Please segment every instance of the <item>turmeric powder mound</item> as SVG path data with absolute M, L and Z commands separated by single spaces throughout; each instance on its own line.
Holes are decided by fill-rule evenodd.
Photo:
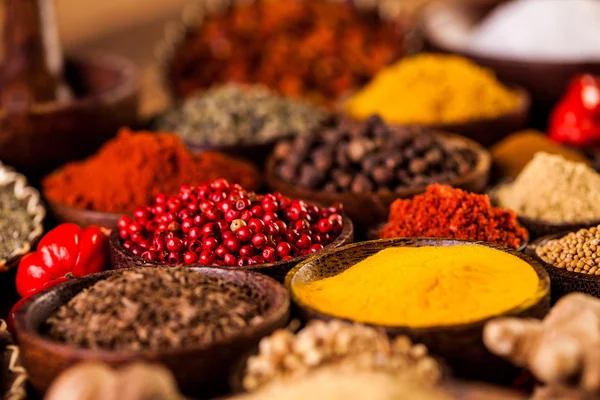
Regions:
M 504 252 L 482 246 L 460 245 L 447 247 L 398 247 L 385 249 L 351 267 L 338 275 L 313 282 L 293 284 L 293 291 L 304 304 L 326 314 L 359 322 L 390 326 L 427 327 L 467 323 L 498 315 L 535 299 L 538 289 L 539 278 L 533 268 L 520 258 Z
M 493 118 L 505 115 L 515 110 L 519 101 L 518 94 L 501 84 L 496 78 L 492 70 L 481 67 L 462 57 L 449 55 L 429 54 L 422 54 L 407 58 L 381 71 L 365 88 L 354 95 L 346 104 L 347 112 L 357 119 L 364 119 L 373 114 L 379 114 L 387 123 L 435 125 L 459 123 Z

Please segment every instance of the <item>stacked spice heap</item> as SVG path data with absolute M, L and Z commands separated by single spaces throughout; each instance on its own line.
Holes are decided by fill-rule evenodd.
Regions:
M 133 219 L 124 215 L 118 222 L 119 234 L 124 249 L 134 255 L 149 261 L 156 261 L 172 264 L 195 264 L 222 266 L 243 266 L 285 261 L 319 251 L 336 239 L 343 230 L 343 221 L 340 205 L 323 208 L 298 200 L 292 200 L 278 193 L 261 195 L 246 191 L 241 186 L 229 183 L 222 178 L 209 183 L 196 186 L 182 186 L 178 195 L 158 194 L 152 204 L 135 208 Z

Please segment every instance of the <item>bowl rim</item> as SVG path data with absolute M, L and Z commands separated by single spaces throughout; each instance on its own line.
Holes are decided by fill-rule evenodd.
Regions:
M 504 56 L 494 55 L 490 53 L 481 52 L 448 43 L 444 43 L 440 40 L 440 36 L 434 33 L 435 30 L 429 20 L 435 7 L 446 7 L 447 11 L 451 7 L 458 7 L 451 2 L 435 2 L 435 4 L 430 4 L 425 7 L 418 22 L 419 29 L 427 42 L 431 43 L 434 47 L 447 52 L 453 53 L 475 60 L 480 60 L 487 64 L 492 62 L 509 67 L 546 68 L 557 67 L 583 67 L 596 66 L 600 65 L 600 60 L 587 59 L 573 60 L 558 60 L 545 58 L 526 60 L 528 59 L 522 59 L 517 56 Z
M 244 282 L 250 282 L 253 291 L 258 291 L 256 284 L 262 281 L 272 286 L 275 290 L 274 295 L 268 296 L 272 303 L 266 312 L 260 324 L 248 327 L 222 339 L 205 344 L 172 349 L 135 351 L 129 350 L 116 350 L 83 348 L 76 345 L 57 341 L 33 328 L 28 317 L 31 306 L 45 299 L 54 297 L 58 291 L 62 291 L 69 287 L 83 283 L 85 286 L 66 301 L 61 303 L 54 311 L 66 304 L 75 296 L 99 281 L 114 275 L 129 271 L 136 271 L 140 268 L 127 268 L 116 270 L 109 270 L 66 281 L 38 293 L 26 299 L 16 312 L 14 322 L 16 336 L 20 342 L 22 337 L 27 336 L 29 342 L 34 342 L 37 346 L 47 349 L 52 353 L 69 352 L 81 358 L 92 358 L 102 361 L 115 361 L 141 357 L 151 359 L 158 359 L 169 356 L 178 356 L 183 354 L 207 352 L 216 348 L 227 347 L 246 337 L 254 337 L 260 335 L 265 326 L 273 325 L 289 316 L 291 303 L 291 299 L 286 288 L 274 279 L 265 275 L 247 271 L 231 271 L 207 267 L 185 268 L 190 273 L 199 273 L 213 276 L 217 275 L 229 280 L 232 276 L 241 275 L 248 277 Z M 165 267 L 150 267 L 157 269 Z
M 290 294 L 291 299 L 296 306 L 318 316 L 328 318 L 361 323 L 365 325 L 391 330 L 423 333 L 445 331 L 456 329 L 476 329 L 486 322 L 499 317 L 505 317 L 516 316 L 520 313 L 538 304 L 546 297 L 550 295 L 550 280 L 548 272 L 541 264 L 527 254 L 485 242 L 470 240 L 446 239 L 420 237 L 422 238 L 404 238 L 382 239 L 361 242 L 347 245 L 327 252 L 320 255 L 316 255 L 292 268 L 285 277 L 284 283 Z M 296 294 L 293 288 L 293 281 L 298 272 L 320 258 L 329 257 L 349 249 L 382 244 L 396 244 L 400 246 L 389 246 L 381 247 L 381 250 L 391 247 L 429 247 L 452 246 L 465 244 L 490 248 L 504 252 L 516 257 L 528 264 L 534 271 L 538 277 L 538 286 L 534 295 L 521 304 L 499 314 L 479 319 L 471 322 L 432 326 L 414 327 L 403 325 L 397 326 L 371 323 L 330 315 L 306 305 Z M 414 246 L 422 242 L 424 246 Z
M 78 109 L 85 109 L 101 105 L 110 104 L 114 103 L 138 91 L 140 84 L 138 74 L 138 67 L 131 61 L 124 57 L 112 54 L 108 54 L 97 52 L 90 55 L 69 57 L 66 59 L 67 64 L 71 63 L 78 66 L 87 65 L 91 65 L 115 72 L 118 76 L 114 84 L 97 92 L 90 93 L 82 97 L 77 97 L 70 101 L 62 103 L 56 102 L 52 102 L 36 104 L 30 109 L 25 111 L 25 115 L 42 116 L 52 113 Z M 0 112 L 0 118 L 8 117 L 14 113 L 3 109 Z
M 525 253 L 536 261 L 553 274 L 569 279 L 574 280 L 590 282 L 600 284 L 600 275 L 594 275 L 569 271 L 563 268 L 559 268 L 550 263 L 544 261 L 541 257 L 537 255 L 536 249 L 551 240 L 559 239 L 571 233 L 576 232 L 581 229 L 575 229 L 573 230 L 568 230 L 543 236 L 536 239 L 525 248 Z M 597 225 L 593 225 L 589 227 L 596 226 Z
M 46 203 L 51 213 L 55 213 L 55 210 L 59 210 L 77 214 L 81 216 L 92 216 L 98 218 L 104 218 L 108 219 L 113 218 L 116 220 L 123 216 L 129 215 L 130 213 L 109 212 L 75 207 L 64 204 L 59 203 L 46 197 Z
M 20 258 L 29 253 L 41 237 L 44 231 L 43 222 L 46 216 L 46 210 L 42 202 L 39 191 L 29 184 L 25 176 L 17 172 L 12 168 L 0 162 L 0 186 L 5 188 L 13 185 L 13 193 L 16 198 L 20 200 L 27 200 L 27 213 L 32 217 L 33 227 L 20 247 L 16 248 L 11 254 L 4 256 L 0 256 L 0 272 L 4 272 L 8 270 L 17 263 Z
M 340 192 L 326 192 L 319 190 L 293 184 L 278 176 L 275 171 L 277 160 L 274 150 L 267 158 L 265 165 L 265 182 L 271 187 L 284 187 L 286 193 L 296 193 L 300 192 L 305 193 L 305 197 L 309 197 L 314 198 L 325 192 L 328 196 L 343 197 L 357 197 L 365 199 L 379 199 L 386 196 L 397 198 L 409 197 L 423 192 L 428 185 L 404 189 L 400 192 L 394 191 L 382 191 L 362 193 Z M 461 148 L 471 150 L 477 158 L 475 164 L 467 173 L 454 179 L 446 184 L 456 187 L 460 186 L 491 170 L 491 154 L 481 145 L 475 141 L 467 137 L 457 134 L 436 129 L 434 129 L 430 132 L 438 139 L 443 140 L 451 144 L 460 144 Z M 388 207 L 383 207 L 387 210 Z
M 587 226 L 600 225 L 600 218 L 596 220 L 587 220 L 568 222 L 549 222 L 544 220 L 521 216 L 515 211 L 519 220 L 525 225 L 537 225 L 541 224 L 565 231 L 569 231 L 575 226 Z M 499 206 L 497 198 L 497 192 L 502 188 L 507 186 L 515 181 L 515 179 L 504 179 L 495 185 L 489 188 L 486 192 L 488 195 L 492 204 Z
M 176 266 L 188 268 L 201 268 L 205 267 L 213 269 L 220 269 L 234 271 L 249 271 L 260 272 L 264 270 L 288 264 L 297 263 L 307 259 L 310 255 L 296 257 L 290 260 L 244 266 L 245 267 L 233 266 L 215 266 L 199 264 L 176 264 Z M 175 266 L 175 265 L 158 262 L 150 262 L 140 257 L 127 252 L 122 246 L 118 234 L 118 230 L 114 229 L 110 235 L 110 245 L 115 251 L 139 263 L 140 267 L 153 266 Z M 346 214 L 342 212 L 343 225 L 342 230 L 335 240 L 316 253 L 318 253 L 341 247 L 348 239 L 353 236 L 354 230 L 352 222 Z

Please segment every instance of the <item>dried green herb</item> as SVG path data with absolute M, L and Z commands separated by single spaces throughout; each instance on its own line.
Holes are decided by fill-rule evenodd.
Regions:
M 118 350 L 160 350 L 204 345 L 230 336 L 247 326 L 261 323 L 262 315 L 261 302 L 256 300 L 251 289 L 223 279 L 180 268 L 147 268 L 136 271 L 125 271 L 102 280 L 77 295 L 48 319 L 48 334 L 58 341 L 74 344 L 84 348 Z
M 208 144 L 219 145 L 229 145 L 241 143 L 265 143 L 283 137 L 288 137 L 307 133 L 327 117 L 327 113 L 299 100 L 282 97 L 260 86 L 242 86 L 230 84 L 206 91 L 185 100 L 182 105 L 169 111 L 162 116 L 157 123 L 158 129 L 176 132 L 188 143 L 198 145 Z
M 24 199 L 18 198 L 13 189 L 12 185 L 0 187 L 0 258 L 8 258 L 29 242 L 29 236 L 35 228 L 34 216 L 28 210 L 29 199 L 25 198 Z

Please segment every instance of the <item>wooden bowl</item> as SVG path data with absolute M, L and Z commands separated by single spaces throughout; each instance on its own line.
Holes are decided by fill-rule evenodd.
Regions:
M 193 144 L 186 142 L 187 146 L 193 154 L 198 155 L 205 151 L 216 151 L 249 161 L 259 166 L 263 166 L 267 157 L 272 151 L 275 145 L 276 141 L 269 141 L 271 142 L 259 143 L 241 143 L 229 145 L 212 145 L 208 144 L 204 145 Z
M 13 113 L 4 110 L 0 111 L 0 159 L 27 174 L 38 177 L 68 161 L 83 158 L 93 153 L 108 139 L 115 136 L 119 127 L 135 124 L 137 114 L 138 89 L 137 70 L 133 63 L 122 58 L 97 55 L 68 61 L 66 65 L 66 78 L 76 94 L 76 100 L 63 104 L 53 103 L 37 105 L 25 112 Z
M 39 192 L 33 187 L 29 185 L 24 175 L 16 172 L 11 168 L 5 165 L 0 162 L 0 185 L 13 191 L 16 198 L 27 201 L 27 212 L 32 219 L 33 224 L 33 228 L 20 247 L 15 249 L 11 254 L 6 254 L 0 255 L 0 272 L 5 272 L 17 265 L 22 257 L 33 249 L 41 237 L 44 231 L 43 222 L 46 215 L 46 211 L 42 203 Z
M 338 202 L 343 204 L 344 210 L 356 225 L 359 232 L 365 232 L 369 229 L 383 222 L 387 219 L 390 205 L 398 198 L 408 198 L 424 192 L 427 187 L 410 188 L 394 192 L 357 193 L 343 192 L 329 192 L 314 190 L 302 187 L 294 183 L 286 182 L 275 173 L 276 161 L 274 154 L 271 154 L 267 160 L 265 171 L 265 179 L 267 184 L 272 191 L 280 192 L 291 198 L 300 198 L 310 202 L 321 204 L 330 204 Z M 491 165 L 491 156 L 481 145 L 469 139 L 454 134 L 438 132 L 437 137 L 459 148 L 468 148 L 476 154 L 476 164 L 468 173 L 455 179 L 447 184 L 473 192 L 480 192 L 484 190 L 489 180 Z
M 285 283 L 303 319 L 319 318 L 328 320 L 333 318 L 307 306 L 293 291 L 294 283 L 300 280 L 307 282 L 318 280 L 338 274 L 360 261 L 386 248 L 397 247 L 447 246 L 465 245 L 483 246 L 501 251 L 517 257 L 531 265 L 539 277 L 539 284 L 536 296 L 529 301 L 498 316 L 541 318 L 549 311 L 550 299 L 550 281 L 546 270 L 536 261 L 522 253 L 482 242 L 424 238 L 410 239 L 401 238 L 378 240 L 358 243 L 317 255 L 298 265 L 290 271 L 286 277 Z M 482 341 L 482 332 L 486 323 L 496 317 L 490 317 L 476 322 L 444 326 L 419 328 L 388 326 L 378 326 L 385 329 L 390 336 L 408 335 L 414 343 L 424 343 L 433 354 L 442 357 L 456 374 L 464 376 L 494 378 L 511 369 L 506 362 L 488 352 Z
M 156 266 L 164 266 L 168 264 L 157 262 L 151 262 L 127 252 L 122 246 L 117 231 L 114 229 L 110 236 L 110 246 L 111 262 L 114 269 Z M 260 272 L 273 278 L 281 282 L 285 279 L 286 274 L 298 263 L 308 258 L 310 256 L 301 256 L 288 261 L 284 261 L 246 266 L 242 267 L 211 267 L 222 269 Z M 351 221 L 347 216 L 343 214 L 343 230 L 337 238 L 318 253 L 333 249 L 352 243 L 354 236 L 354 229 Z M 207 266 L 199 264 L 182 264 L 183 267 L 207 267 Z
M 104 227 L 111 229 L 115 229 L 121 216 L 126 215 L 119 213 L 113 213 L 90 210 L 82 209 L 61 204 L 48 200 L 47 201 L 48 207 L 51 213 L 57 221 L 61 223 L 66 222 L 74 223 L 84 228 L 93 225 Z
M 421 27 L 426 40 L 433 49 L 445 52 L 454 53 L 467 57 L 481 65 L 486 66 L 496 71 L 500 79 L 522 86 L 532 95 L 534 102 L 549 106 L 560 98 L 574 75 L 582 73 L 589 73 L 600 74 L 600 62 L 549 61 L 537 60 L 525 60 L 505 58 L 476 53 L 467 49 L 468 34 L 485 16 L 487 10 L 470 7 L 459 2 L 439 2 L 425 9 L 422 16 Z M 455 34 L 449 34 L 448 31 L 455 28 L 459 31 Z
M 551 264 L 546 262 L 536 254 L 536 249 L 551 240 L 558 239 L 564 236 L 570 232 L 576 231 L 581 228 L 547 235 L 539 238 L 534 241 L 525 249 L 525 253 L 544 267 L 550 277 L 552 289 L 552 304 L 565 295 L 574 292 L 582 292 L 596 297 L 600 297 L 600 276 L 574 272 L 561 268 L 556 267 Z
M 0 380 L 0 399 L 7 400 L 23 400 L 27 398 L 27 380 L 28 382 L 27 372 L 23 366 L 20 354 L 20 348 L 15 344 L 4 320 L 0 320 L 0 344 L 1 348 L 0 355 L 0 369 L 1 373 Z
M 189 268 L 190 273 L 199 273 L 210 276 L 217 276 L 245 287 L 256 293 L 257 300 L 267 304 L 263 323 L 247 328 L 242 332 L 207 345 L 160 351 L 113 351 L 98 349 L 85 349 L 55 341 L 44 334 L 45 322 L 55 311 L 79 293 L 95 283 L 112 275 L 121 273 L 125 270 L 108 271 L 65 282 L 33 296 L 25 301 L 15 314 L 15 332 L 22 349 L 23 363 L 27 369 L 32 385 L 40 391 L 45 391 L 53 380 L 68 367 L 80 362 L 89 361 L 103 362 L 111 366 L 119 366 L 138 360 L 161 364 L 167 367 L 174 375 L 182 391 L 189 394 L 202 392 L 213 386 L 226 382 L 230 366 L 240 355 L 257 345 L 261 338 L 286 325 L 289 315 L 290 300 L 288 292 L 274 280 L 266 276 L 246 271 L 237 271 L 203 267 L 205 268 Z
M 573 222 L 553 223 L 521 216 L 517 215 L 519 221 L 529 232 L 531 240 L 539 238 L 543 236 L 569 231 L 575 231 L 587 227 L 600 225 L 600 220 L 592 221 L 594 220 L 587 221 Z M 511 183 L 511 181 L 505 181 L 500 183 L 488 191 L 491 202 L 497 205 L 496 194 L 500 188 Z

